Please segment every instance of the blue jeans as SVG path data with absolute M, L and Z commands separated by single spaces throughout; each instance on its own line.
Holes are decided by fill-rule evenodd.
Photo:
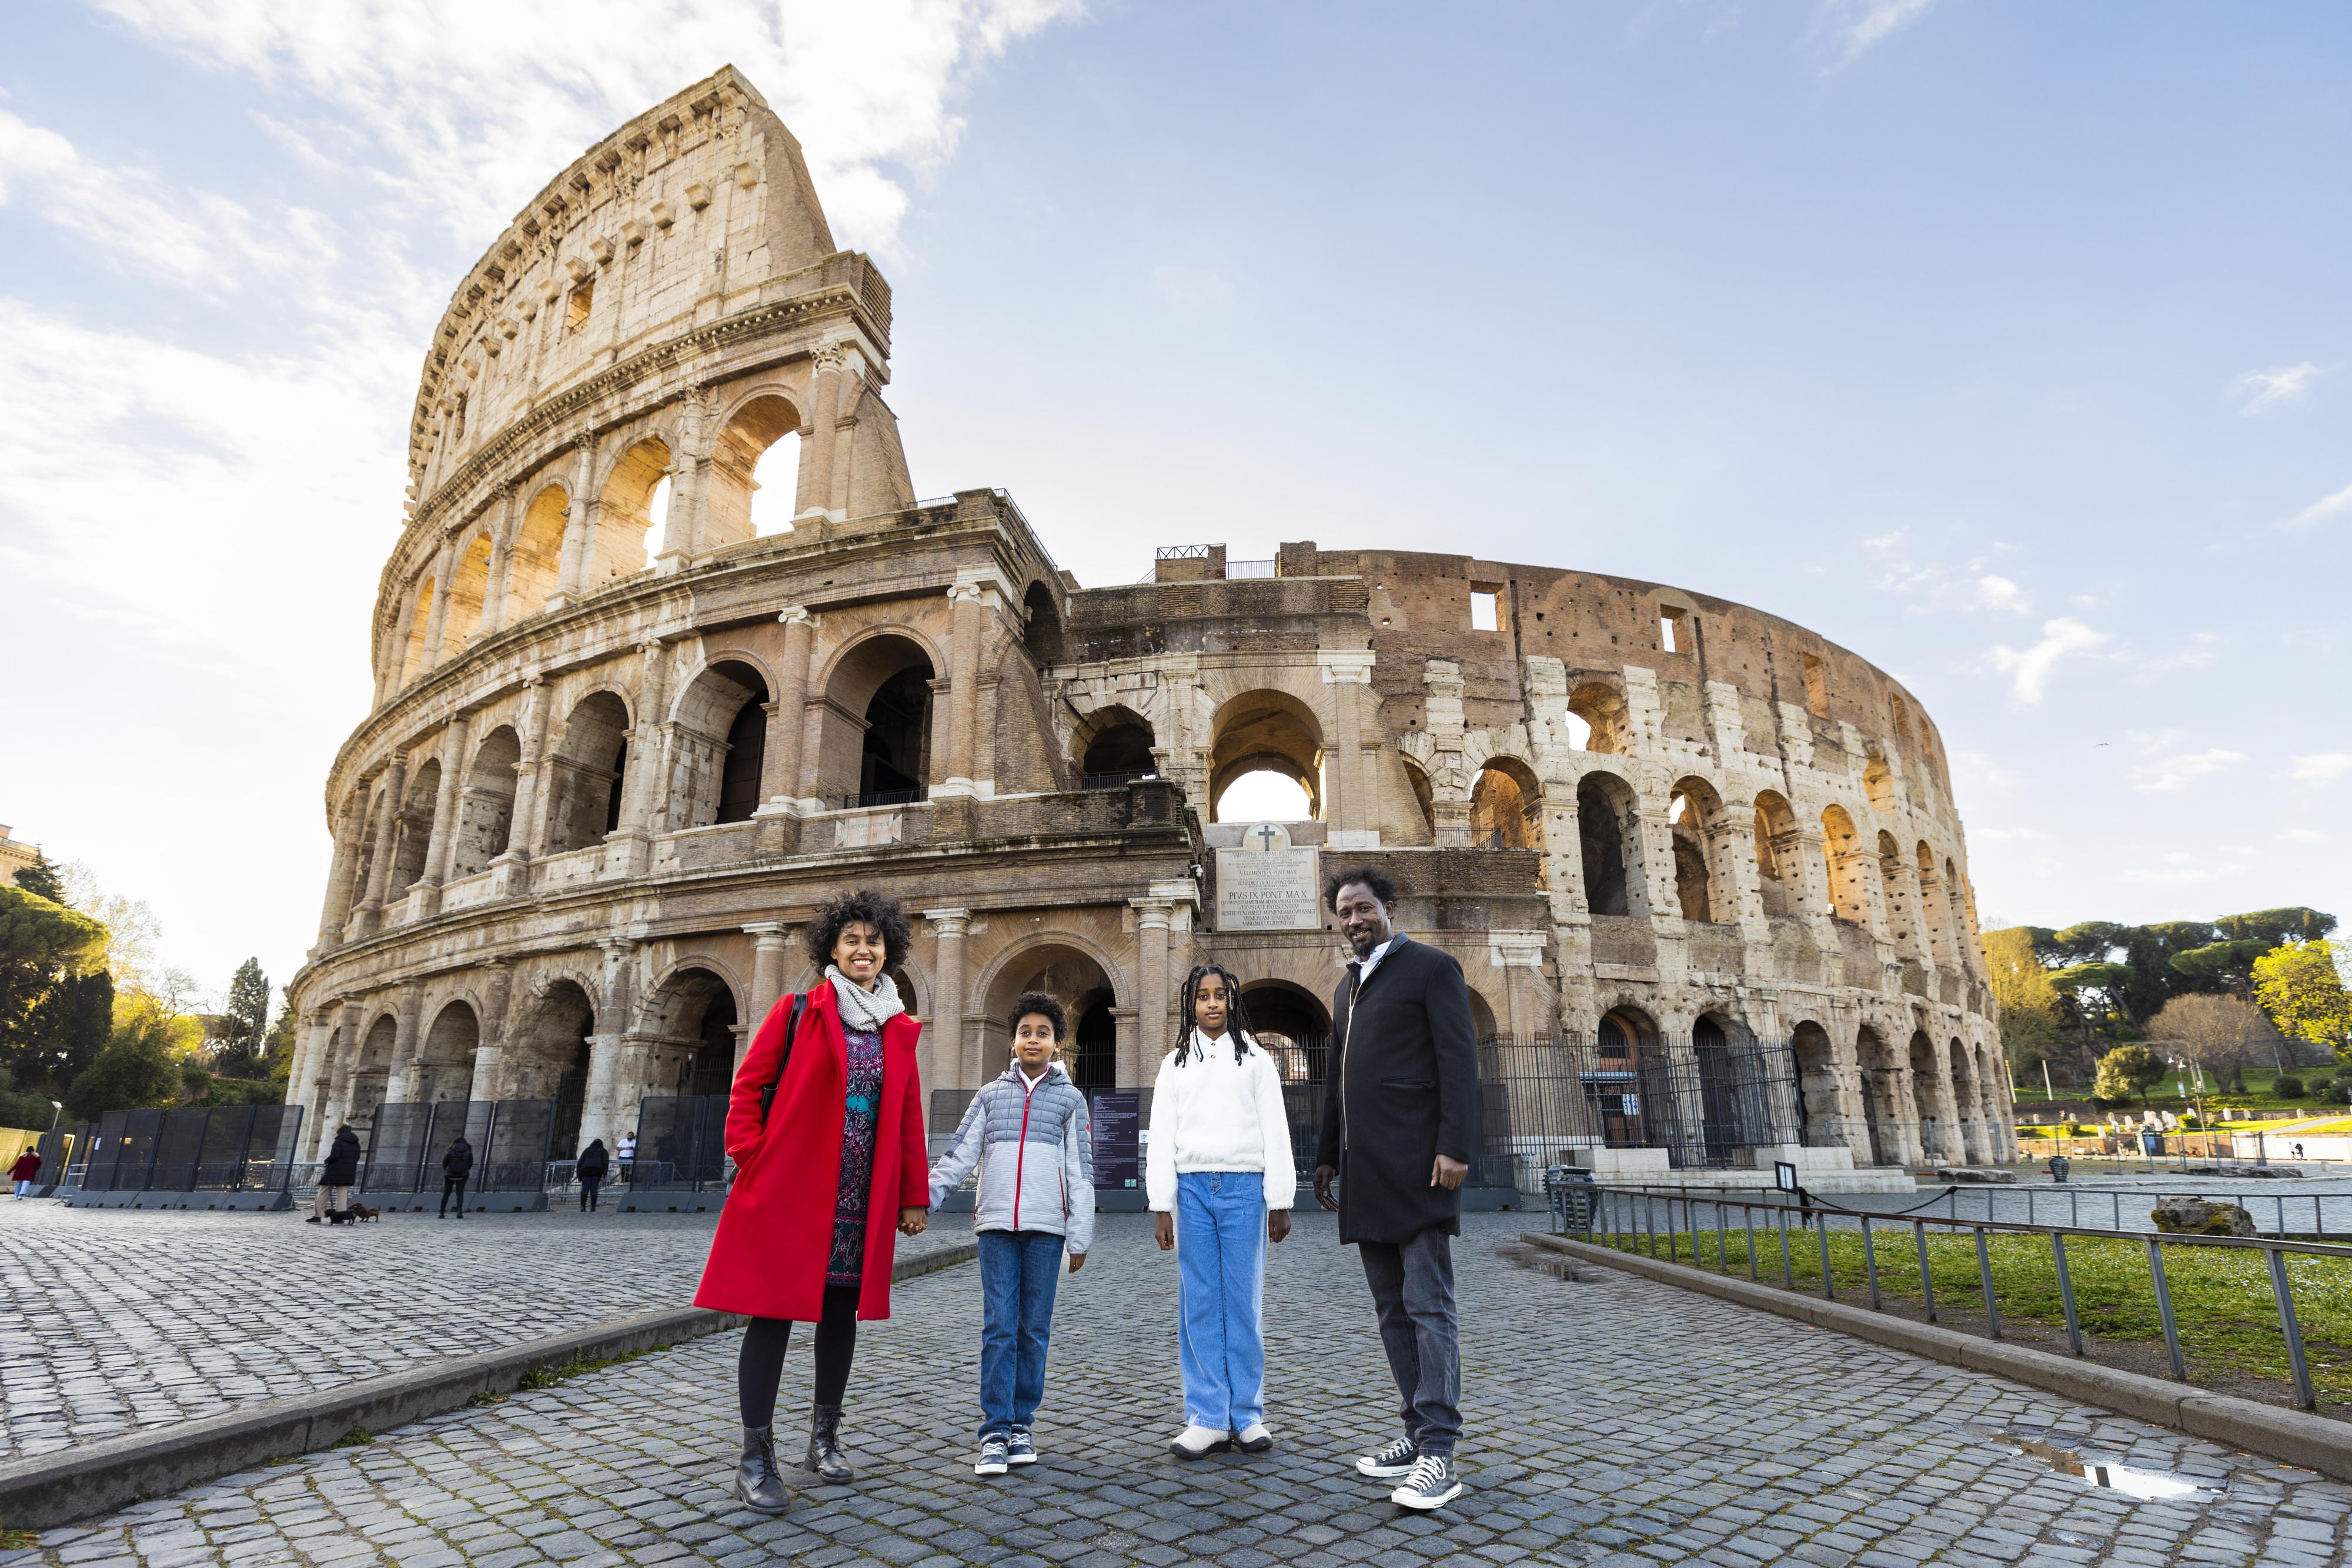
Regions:
M 1052 1315 L 1065 1243 L 1063 1236 L 1047 1232 L 990 1230 L 976 1234 L 983 1302 L 981 1368 L 982 1437 L 1028 1429 L 1043 1396 Z
M 1267 1239 L 1264 1178 L 1261 1173 L 1180 1172 L 1175 1210 L 1181 1299 L 1180 1355 L 1187 1417 L 1192 1424 L 1219 1431 L 1239 1432 L 1262 1419 L 1265 1364 L 1261 1309 Z

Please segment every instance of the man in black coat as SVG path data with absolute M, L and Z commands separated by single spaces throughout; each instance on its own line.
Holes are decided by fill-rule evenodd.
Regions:
M 1394 883 L 1377 867 L 1340 872 L 1328 886 L 1328 899 L 1357 956 L 1334 997 L 1335 1044 L 1328 1069 L 1314 1191 L 1322 1207 L 1338 1211 L 1340 1240 L 1358 1245 L 1378 1316 L 1383 1345 L 1402 1397 L 1404 1436 L 1357 1462 L 1360 1474 L 1398 1482 L 1391 1500 L 1420 1511 L 1442 1507 L 1463 1490 L 1453 1459 L 1460 1431 L 1460 1364 L 1450 1239 L 1459 1233 L 1460 1195 L 1476 1137 L 1476 1045 L 1467 988 L 1460 966 L 1450 955 L 1394 931 Z
M 453 1192 L 456 1199 L 457 1218 L 464 1218 L 466 1186 L 476 1159 L 471 1145 L 461 1133 L 446 1151 L 441 1163 L 445 1179 L 439 1216 L 446 1218 Z
M 358 1181 L 361 1149 L 360 1138 L 347 1123 L 340 1126 L 321 1166 L 319 1188 L 310 1223 L 318 1223 L 330 1213 L 340 1213 L 348 1208 L 352 1186 Z

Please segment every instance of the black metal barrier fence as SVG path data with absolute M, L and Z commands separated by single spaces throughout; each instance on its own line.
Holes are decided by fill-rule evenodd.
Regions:
M 80 1167 L 79 1187 L 87 1191 L 267 1191 L 286 1188 L 292 1174 L 303 1113 L 302 1107 L 290 1105 L 240 1105 L 116 1111 L 104 1113 L 87 1141 L 89 1155 Z
M 725 1095 L 704 1096 L 649 1097 L 641 1101 L 635 1155 L 621 1176 L 632 1189 L 702 1192 L 720 1188 L 726 1184 L 724 1133 L 729 1100 Z
M 373 1113 L 359 1190 L 378 1194 L 413 1194 L 435 1189 L 441 1179 L 441 1159 L 461 1133 L 475 1154 L 468 1186 L 475 1192 L 539 1192 L 544 1187 L 547 1154 L 553 1124 L 554 1102 L 544 1100 L 495 1102 L 386 1103 Z
M 2086 1356 L 2084 1331 L 2069 1264 L 2068 1240 L 2113 1244 L 2137 1239 L 2145 1245 L 2147 1276 L 2172 1378 L 2185 1382 L 2188 1376 L 2165 1251 L 2252 1253 L 2262 1258 L 2296 1406 L 2315 1412 L 2315 1394 L 2296 1309 L 2288 1258 L 2332 1259 L 2352 1267 L 2352 1246 L 2251 1237 L 2117 1230 L 1948 1217 L 1920 1209 L 1895 1215 L 1848 1208 L 1811 1195 L 1703 1196 L 1592 1185 L 1570 1169 L 1547 1172 L 1555 1234 L 1576 1234 L 1590 1244 L 1680 1262 L 1686 1249 L 1691 1267 L 1707 1267 L 1703 1241 L 1712 1240 L 1716 1271 L 1732 1273 L 1734 1242 L 1742 1243 L 1747 1277 L 1766 1283 L 1764 1260 L 1777 1260 L 1780 1288 L 1796 1291 L 1801 1255 L 1824 1299 L 1837 1299 L 1831 1231 L 1859 1231 L 1864 1286 L 1871 1311 L 1886 1311 L 1880 1270 L 1879 1241 L 1908 1229 L 1926 1321 L 1941 1322 L 1928 1229 L 1973 1237 L 1973 1275 L 1987 1333 L 1995 1340 L 2005 1337 L 1989 1237 L 2021 1236 L 2044 1239 L 2058 1293 L 2067 1349 L 2075 1356 Z M 2322 1281 L 2328 1292 L 2341 1295 L 2344 1281 Z M 1948 1195 L 1937 1192 L 1926 1201 L 1941 1204 Z

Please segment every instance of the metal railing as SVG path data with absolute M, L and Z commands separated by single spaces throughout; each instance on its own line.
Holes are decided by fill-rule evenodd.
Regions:
M 106 1113 L 86 1138 L 78 1139 L 64 1184 L 88 1191 L 267 1191 L 286 1186 L 300 1139 L 303 1108 L 288 1104 L 125 1110 Z
M 1082 774 L 1079 782 L 1080 790 L 1094 790 L 1123 788 L 1129 783 L 1160 778 L 1159 773 L 1154 769 L 1136 770 Z
M 1877 1242 L 1888 1228 L 1910 1230 L 1926 1321 L 1941 1322 L 1927 1228 L 1974 1238 L 1975 1279 L 1990 1338 L 2005 1338 L 1988 1238 L 2019 1236 L 2046 1238 L 2062 1309 L 2064 1338 L 2070 1354 L 2085 1357 L 2085 1337 L 2068 1260 L 2068 1239 L 2114 1243 L 2133 1233 L 2105 1228 L 1966 1218 L 1916 1209 L 1894 1215 L 1845 1207 L 1801 1192 L 1747 1197 L 1589 1184 L 1559 1168 L 1547 1174 L 1557 1234 L 1579 1233 L 1588 1244 L 1639 1252 L 1678 1263 L 1686 1244 L 1693 1268 L 1705 1267 L 1701 1239 L 1712 1229 L 1717 1272 L 1732 1273 L 1731 1242 L 1743 1234 L 1748 1281 L 1764 1284 L 1758 1238 L 1759 1215 L 1768 1245 L 1777 1239 L 1781 1289 L 1798 1289 L 1790 1222 L 1811 1234 L 1822 1298 L 1837 1300 L 1831 1229 L 1859 1231 L 1864 1285 L 1870 1310 L 1885 1312 Z M 2189 1378 L 2164 1252 L 2168 1249 L 2259 1253 L 2263 1259 L 2296 1406 L 2315 1412 L 2316 1398 L 2286 1261 L 2290 1256 L 2334 1259 L 2352 1265 L 2352 1247 L 2271 1238 L 2140 1232 L 2170 1375 L 2185 1383 Z
M 845 810 L 904 805 L 920 802 L 927 797 L 924 788 L 916 788 L 884 790 L 866 790 L 852 793 L 820 797 L 821 808 L 825 810 Z

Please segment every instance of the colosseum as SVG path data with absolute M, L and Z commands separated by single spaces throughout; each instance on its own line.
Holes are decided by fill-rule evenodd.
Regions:
M 458 286 L 427 350 L 409 435 L 409 501 L 372 621 L 374 703 L 333 761 L 324 796 L 334 855 L 316 946 L 291 988 L 301 1026 L 289 1100 L 306 1108 L 306 1141 L 409 1107 L 543 1103 L 549 1156 L 636 1128 L 648 1103 L 723 1094 L 751 1024 L 812 976 L 796 939 L 817 903 L 853 882 L 889 891 L 919 918 L 900 979 L 919 1019 L 935 1134 L 1006 1058 L 1005 1004 L 1032 987 L 1066 998 L 1080 1086 L 1111 1093 L 1150 1083 L 1189 966 L 1223 963 L 1310 1108 L 1341 953 L 1315 889 L 1339 864 L 1383 866 L 1400 886 L 1400 925 L 1460 959 L 1485 1037 L 1486 1184 L 1500 1189 L 1561 1158 L 1614 1176 L 1766 1183 L 1781 1159 L 1825 1188 L 1909 1186 L 1908 1166 L 2013 1158 L 2007 1093 L 1944 747 L 1917 701 L 1865 660 L 1774 615 L 1670 585 L 1455 555 L 1284 543 L 1270 562 L 1171 541 L 1137 583 L 1084 588 L 1002 489 L 916 497 L 890 405 L 891 288 L 867 256 L 836 248 L 794 136 L 731 68 L 641 114 L 553 178 Z M 1226 787 L 1264 771 L 1295 780 L 1307 804 L 1281 823 L 1222 820 Z

